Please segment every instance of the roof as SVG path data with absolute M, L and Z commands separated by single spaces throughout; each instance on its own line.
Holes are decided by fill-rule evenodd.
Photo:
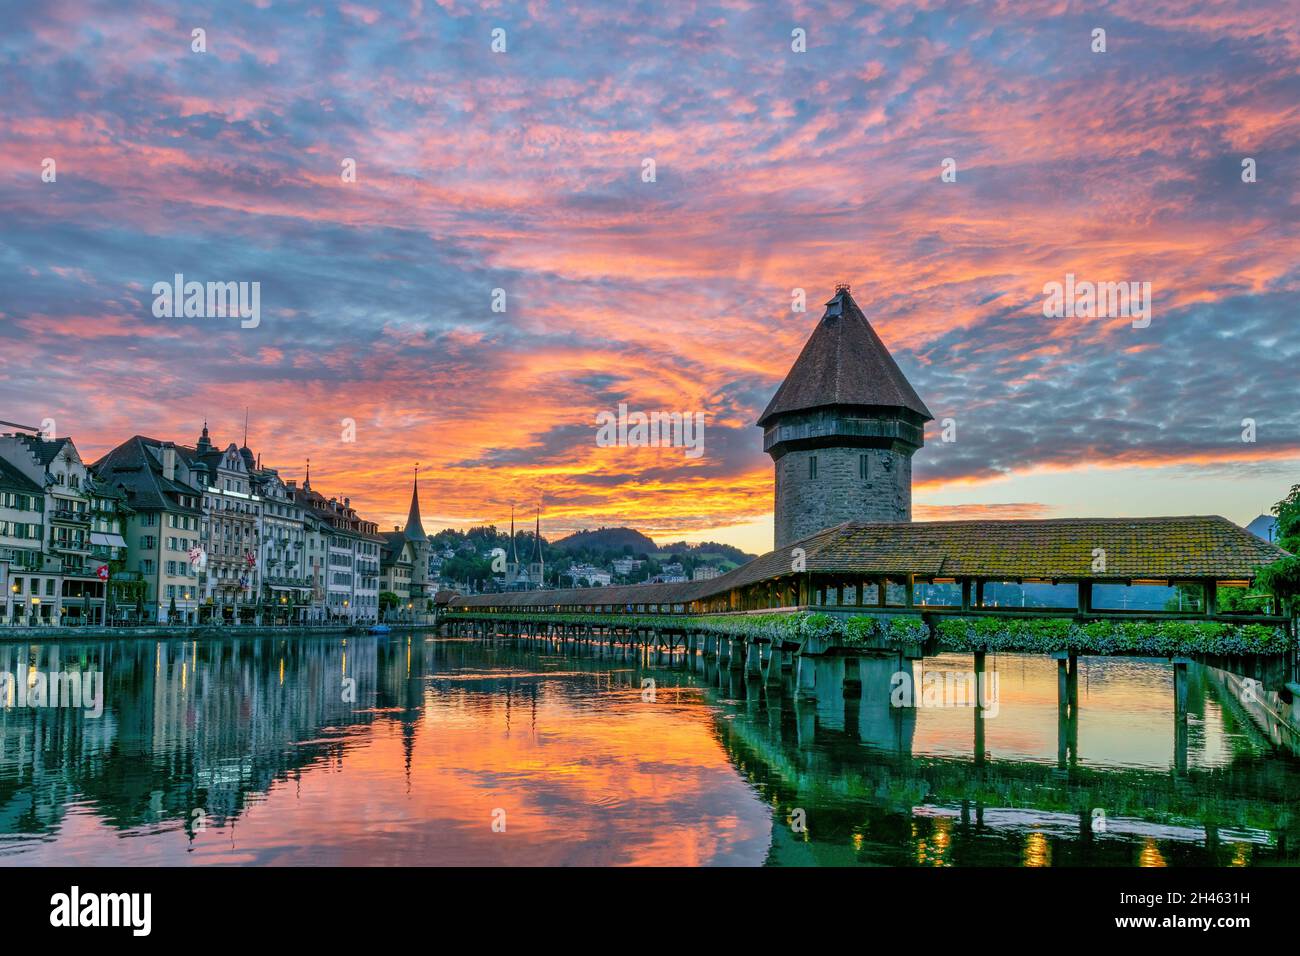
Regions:
M 182 507 L 174 496 L 181 495 L 200 497 L 203 491 L 187 484 L 165 478 L 162 473 L 162 464 L 155 452 L 165 447 L 178 447 L 171 443 L 136 435 L 111 450 L 90 467 L 99 480 L 110 485 L 120 485 L 125 491 L 131 507 L 140 510 L 169 510 L 195 514 L 201 513 L 200 508 Z
M 919 577 L 968 577 L 995 580 L 1034 578 L 1073 580 L 1189 579 L 1193 578 L 1250 579 L 1258 566 L 1286 556 L 1286 552 L 1217 515 L 1145 518 L 1103 518 L 872 523 L 847 522 L 760 557 L 717 578 L 673 584 L 642 584 L 610 587 L 472 595 L 455 602 L 464 606 L 510 606 L 572 604 L 667 604 L 688 603 L 762 581 L 792 577 L 793 548 L 802 548 L 807 572 L 859 576 L 915 574 Z M 1092 571 L 1096 548 L 1105 553 L 1105 571 Z
M 63 449 L 65 445 L 71 444 L 71 440 L 66 437 L 60 438 L 46 439 L 39 436 L 18 434 L 17 436 L 43 467 L 48 467 Z
M 33 481 L 12 465 L 0 457 L 0 488 L 25 494 L 43 494 L 42 486 Z
M 826 311 L 789 372 L 756 424 L 764 426 L 776 415 L 828 406 L 869 406 L 907 409 L 931 421 L 933 417 L 904 375 L 846 288 L 840 288 L 827 304 Z
M 418 492 L 418 474 L 413 483 L 412 496 L 406 525 L 404 530 L 404 534 L 407 540 L 421 542 L 426 539 L 426 534 L 423 528 L 419 505 Z

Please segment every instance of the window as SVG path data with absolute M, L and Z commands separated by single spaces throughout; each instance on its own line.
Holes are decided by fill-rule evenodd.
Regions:
M 809 479 L 817 479 L 817 458 L 815 455 L 809 457 Z
M 859 476 L 860 480 L 867 480 L 869 476 L 868 455 L 862 453 L 859 457 Z

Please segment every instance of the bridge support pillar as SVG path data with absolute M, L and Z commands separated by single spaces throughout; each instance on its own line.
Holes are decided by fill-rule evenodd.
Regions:
M 751 640 L 746 642 L 746 661 L 745 668 L 747 677 L 757 678 L 761 676 L 762 672 L 761 663 L 761 650 L 760 645 L 756 642 Z
M 1078 703 L 1077 682 L 1078 658 L 1074 652 L 1059 652 L 1054 655 L 1058 662 L 1058 766 L 1063 768 L 1078 761 Z
M 1174 763 L 1176 774 L 1186 774 L 1187 770 L 1189 737 L 1188 732 L 1188 691 L 1189 687 L 1188 672 L 1189 659 L 1175 658 L 1173 662 L 1175 731 L 1174 738 Z
M 766 677 L 766 683 L 774 685 L 780 685 L 785 654 L 779 643 L 775 641 L 770 648 Z
M 742 656 L 744 649 L 742 643 L 739 639 L 733 637 L 728 639 L 728 650 L 727 654 L 729 670 L 741 670 L 744 666 L 744 660 Z
M 816 666 L 815 659 L 804 653 L 799 652 L 796 664 L 796 689 L 798 697 L 811 698 L 816 698 Z

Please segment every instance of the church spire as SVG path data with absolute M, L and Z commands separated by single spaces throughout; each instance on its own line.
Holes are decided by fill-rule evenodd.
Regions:
M 419 463 L 415 467 L 412 496 L 406 526 L 404 532 L 405 536 L 408 540 L 419 541 L 425 539 L 426 535 L 423 526 L 420 512 L 418 494 L 418 477 Z
M 518 562 L 517 547 L 515 533 L 515 522 L 514 507 L 512 504 L 511 517 L 511 528 L 510 532 L 511 548 L 511 559 L 517 568 Z

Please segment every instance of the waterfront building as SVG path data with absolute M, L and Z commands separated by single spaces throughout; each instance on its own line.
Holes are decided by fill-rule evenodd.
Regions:
M 44 514 L 44 489 L 20 469 L 0 458 L 0 584 L 4 623 L 15 624 L 26 623 L 29 615 L 30 574 L 43 568 Z M 37 597 L 42 591 L 42 581 L 38 577 L 36 585 Z
M 911 458 L 924 443 L 924 426 L 931 415 L 853 299 L 847 285 L 840 285 L 826 305 L 826 311 L 788 374 L 756 424 L 764 429 L 763 448 L 773 459 L 775 475 L 775 547 L 781 548 L 845 521 L 900 522 L 911 521 Z
M 315 555 L 317 561 L 312 567 L 323 568 L 325 581 L 324 606 L 326 620 L 353 623 L 372 623 L 378 620 L 378 601 L 380 578 L 380 552 L 385 539 L 380 535 L 376 524 L 361 518 L 351 506 L 350 499 L 327 498 L 312 489 L 308 478 L 299 494 L 305 510 L 320 522 L 324 553 Z
M 253 492 L 261 499 L 260 564 L 262 571 L 262 600 L 265 618 L 284 623 L 303 623 L 311 618 L 312 586 L 307 573 L 306 554 L 306 523 L 303 509 L 296 500 L 290 488 L 273 468 L 263 468 L 259 466 L 251 474 Z
M 693 570 L 692 580 L 697 581 L 709 580 L 720 576 L 722 572 L 718 567 L 711 565 L 699 565 Z
M 253 454 L 246 444 L 240 447 L 231 442 L 223 450 L 212 444 L 206 422 L 194 447 L 177 446 L 177 450 L 188 467 L 194 483 L 201 491 L 202 522 L 200 546 L 207 569 L 198 571 L 199 620 L 230 623 L 254 623 L 259 620 L 262 570 L 259 560 L 262 523 L 262 500 L 253 487 L 256 465 Z
M 407 611 L 415 609 L 415 596 L 412 591 L 412 580 L 416 559 L 413 542 L 408 539 L 405 531 L 395 526 L 393 531 L 382 534 L 384 542 L 381 548 L 380 591 L 396 595 L 398 617 L 404 617 Z M 419 609 L 423 612 L 423 604 Z
M 92 557 L 92 476 L 70 438 L 50 438 L 16 432 L 0 436 L 0 456 L 9 466 L 40 487 L 42 515 L 40 574 L 28 576 L 24 592 L 27 624 L 76 624 L 103 618 L 106 590 Z M 12 588 L 19 583 L 16 578 L 9 585 L 11 605 L 19 593 Z M 29 533 L 31 523 L 25 522 Z
M 187 623 L 198 619 L 199 570 L 190 561 L 190 552 L 199 546 L 203 514 L 201 503 L 202 490 L 196 486 L 190 468 L 174 443 L 137 435 L 111 450 L 91 467 L 99 481 L 123 496 L 126 511 L 120 522 L 126 547 L 126 560 L 121 571 L 113 571 L 111 581 L 141 584 L 134 606 L 117 606 L 115 619 L 167 622 L 174 601 L 178 618 Z

